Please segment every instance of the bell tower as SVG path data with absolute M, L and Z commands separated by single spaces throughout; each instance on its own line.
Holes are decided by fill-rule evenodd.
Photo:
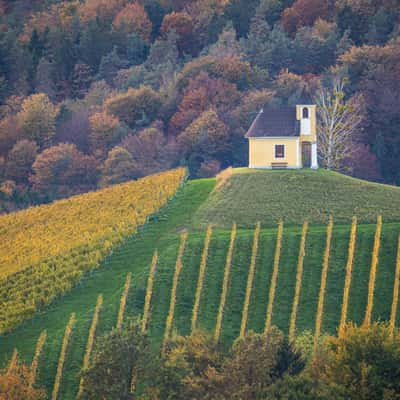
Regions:
M 300 123 L 300 143 L 307 143 L 311 144 L 311 168 L 316 169 L 318 168 L 317 146 L 316 123 L 316 105 L 296 105 L 296 115 L 297 119 Z

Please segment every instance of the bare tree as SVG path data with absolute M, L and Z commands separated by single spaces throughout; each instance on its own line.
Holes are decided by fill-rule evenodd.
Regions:
M 318 146 L 319 157 L 322 165 L 329 169 L 340 169 L 343 160 L 350 157 L 352 152 L 353 142 L 355 134 L 358 130 L 363 119 L 363 104 L 362 97 L 358 96 L 353 97 L 346 102 L 345 97 L 344 88 L 347 81 L 342 77 L 333 77 L 331 88 L 321 86 L 317 93 L 315 100 L 317 107 L 318 122 L 317 126 Z

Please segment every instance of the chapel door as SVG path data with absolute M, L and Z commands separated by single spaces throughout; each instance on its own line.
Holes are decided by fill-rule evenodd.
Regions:
M 309 142 L 302 142 L 302 162 L 303 168 L 310 168 L 311 166 L 311 143 Z

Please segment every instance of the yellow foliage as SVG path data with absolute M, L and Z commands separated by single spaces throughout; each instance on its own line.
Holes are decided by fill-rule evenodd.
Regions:
M 269 330 L 271 326 L 273 309 L 273 305 L 274 301 L 276 288 L 278 275 L 279 271 L 279 264 L 281 249 L 282 240 L 283 232 L 283 222 L 281 221 L 278 226 L 275 254 L 273 271 L 269 293 L 269 296 L 266 317 L 265 328 L 265 332 Z
M 341 319 L 339 329 L 339 334 L 342 333 L 346 325 L 349 297 L 351 282 L 353 261 L 354 257 L 356 240 L 357 218 L 354 216 L 352 220 L 352 223 L 350 236 L 348 250 L 348 255 L 346 267 L 346 273 L 344 289 L 341 315 Z
M 230 242 L 226 259 L 226 263 L 224 273 L 223 283 L 220 302 L 215 330 L 214 337 L 214 341 L 218 342 L 221 334 L 223 315 L 223 313 L 227 296 L 229 282 L 229 278 L 235 241 L 236 237 L 237 227 L 235 222 L 232 227 Z
M 196 291 L 195 298 L 192 315 L 191 326 L 192 333 L 195 331 L 200 304 L 202 288 L 203 286 L 206 267 L 209 248 L 210 243 L 212 234 L 212 226 L 211 223 L 208 227 L 206 234 L 204 246 L 201 261 L 199 270 L 199 274 Z
M 393 293 L 393 298 L 391 311 L 390 324 L 390 329 L 392 336 L 393 334 L 395 329 L 398 301 L 399 291 L 400 269 L 400 236 L 399 234 L 398 242 L 397 255 L 396 264 L 396 268 L 394 284 Z
M 292 308 L 290 323 L 289 332 L 289 336 L 290 340 L 294 340 L 295 336 L 296 326 L 297 313 L 300 296 L 302 281 L 303 272 L 303 268 L 305 253 L 305 247 L 306 239 L 308 228 L 308 221 L 304 221 L 302 231 L 298 260 L 296 279 L 295 293 Z
M 142 321 L 142 332 L 146 332 L 145 331 L 147 327 L 147 323 L 149 318 L 149 314 L 151 302 L 153 286 L 154 281 L 154 277 L 157 265 L 158 259 L 158 253 L 156 249 L 153 255 L 153 256 L 149 274 L 147 287 L 146 292 L 144 309 Z
M 72 330 L 75 324 L 75 315 L 76 314 L 72 313 L 66 328 L 63 341 L 60 355 L 58 363 L 57 371 L 52 393 L 51 400 L 56 400 L 58 396 L 59 389 L 60 387 L 65 359 Z
M 246 330 L 247 323 L 248 317 L 248 310 L 250 303 L 251 295 L 253 284 L 255 269 L 256 259 L 258 251 L 258 242 L 260 230 L 260 222 L 258 222 L 255 229 L 253 241 L 251 260 L 248 275 L 245 298 L 243 308 L 242 314 L 242 318 L 240 332 L 240 338 L 244 337 Z
M 42 351 L 44 345 L 47 337 L 47 332 L 43 331 L 40 335 L 37 342 L 33 359 L 31 366 L 29 381 L 30 386 L 32 386 L 35 384 L 37 371 L 39 363 L 39 361 Z
M 382 218 L 380 215 L 377 217 L 377 221 L 375 234 L 373 251 L 372 256 L 370 274 L 368 292 L 368 298 L 366 310 L 365 314 L 364 323 L 367 328 L 371 323 L 374 295 L 376 276 L 378 261 L 380 246 L 380 242 L 382 226 Z
M 0 216 L 0 334 L 9 330 L 25 319 L 31 317 L 38 308 L 48 304 L 57 296 L 67 291 L 80 280 L 83 273 L 97 267 L 106 256 L 128 236 L 136 233 L 139 226 L 145 224 L 150 216 L 157 212 L 172 198 L 184 179 L 186 172 L 183 168 L 173 170 L 146 177 L 139 180 L 109 187 L 95 192 L 88 193 L 15 213 Z
M 171 332 L 175 309 L 177 288 L 178 287 L 179 277 L 183 266 L 182 262 L 182 258 L 184 253 L 187 237 L 187 231 L 185 231 L 181 234 L 180 245 L 176 261 L 172 287 L 171 291 L 169 312 L 167 317 L 165 330 L 164 337 L 164 347 L 170 336 L 170 332 Z
M 332 238 L 333 220 L 331 216 L 327 227 L 326 245 L 325 248 L 323 262 L 320 287 L 317 311 L 315 332 L 314 337 L 314 347 L 316 348 L 318 344 L 321 330 L 323 314 L 324 303 L 326 284 L 329 265 L 329 261 Z

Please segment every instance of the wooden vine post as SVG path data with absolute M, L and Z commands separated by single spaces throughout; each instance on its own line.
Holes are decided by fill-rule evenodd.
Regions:
M 341 337 L 344 331 L 347 320 L 349 299 L 352 275 L 352 271 L 355 251 L 356 239 L 357 221 L 357 217 L 353 216 L 351 229 L 348 248 L 348 254 L 346 266 L 346 274 L 343 294 L 343 298 L 341 314 L 341 318 L 339 328 L 339 334 Z
M 368 292 L 368 298 L 364 321 L 364 325 L 368 327 L 371 323 L 373 306 L 375 285 L 377 269 L 379 258 L 380 243 L 382 226 L 382 217 L 379 215 L 377 219 L 376 229 L 375 233 L 373 250 L 372 255 L 370 273 Z
M 240 332 L 240 338 L 244 337 L 246 330 L 248 318 L 248 311 L 250 303 L 251 295 L 253 284 L 255 272 L 255 268 L 257 255 L 258 251 L 258 245 L 260 230 L 260 222 L 257 222 L 254 234 L 252 249 L 251 259 L 250 264 L 248 275 L 246 290 L 245 296 L 242 313 L 242 318 Z
M 186 230 L 181 235 L 180 244 L 176 261 L 172 287 L 171 291 L 170 300 L 170 305 L 168 314 L 166 322 L 163 345 L 163 350 L 164 350 L 167 342 L 170 337 L 174 316 L 176 301 L 176 297 L 179 280 L 180 273 L 183 267 L 182 260 L 185 248 L 187 237 L 188 235 Z
M 296 280 L 295 293 L 292 308 L 290 321 L 289 334 L 289 338 L 292 342 L 295 337 L 296 327 L 296 323 L 298 307 L 300 296 L 302 281 L 303 272 L 303 268 L 305 253 L 305 249 L 306 239 L 308 228 L 308 221 L 304 221 L 303 225 L 299 251 L 297 267 Z
M 214 338 L 215 342 L 219 341 L 222 329 L 223 314 L 227 296 L 229 284 L 229 280 L 233 254 L 236 237 L 237 229 L 236 223 L 234 223 L 232 227 L 229 246 L 226 258 L 224 273 L 223 284 L 221 294 L 220 302 L 218 312 L 216 325 L 214 334 Z
M 210 224 L 207 229 L 201 260 L 197 285 L 195 296 L 195 300 L 192 313 L 191 326 L 191 330 L 192 334 L 196 329 L 197 325 L 198 314 L 200 306 L 201 296 L 204 280 L 210 243 L 212 234 L 212 225 Z
M 274 260 L 274 264 L 269 293 L 268 305 L 267 307 L 265 327 L 264 331 L 267 332 L 271 328 L 273 309 L 278 276 L 279 272 L 279 265 L 281 250 L 282 241 L 283 233 L 283 222 L 281 221 L 278 226 L 275 254 Z
M 333 220 L 330 216 L 329 222 L 327 226 L 326 243 L 324 254 L 323 262 L 319 295 L 317 310 L 316 323 L 315 327 L 314 340 L 314 349 L 316 349 L 318 345 L 321 331 L 322 324 L 325 295 L 326 284 L 328 272 L 329 264 L 330 251 L 331 247 L 332 236 L 333 224 Z

